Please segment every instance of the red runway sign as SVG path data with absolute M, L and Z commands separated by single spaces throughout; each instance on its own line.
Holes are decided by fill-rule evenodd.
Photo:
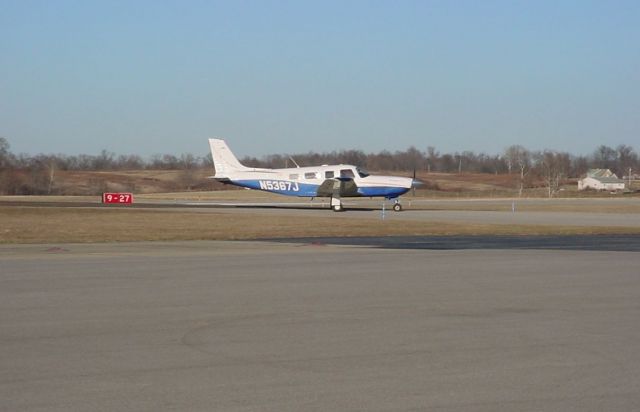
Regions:
M 133 197 L 132 193 L 103 193 L 102 198 L 102 203 L 109 204 L 129 204 L 133 203 Z

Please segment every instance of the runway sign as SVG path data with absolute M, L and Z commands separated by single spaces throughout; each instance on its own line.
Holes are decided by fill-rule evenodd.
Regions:
M 133 203 L 133 197 L 132 193 L 103 193 L 102 198 L 102 204 L 129 204 Z

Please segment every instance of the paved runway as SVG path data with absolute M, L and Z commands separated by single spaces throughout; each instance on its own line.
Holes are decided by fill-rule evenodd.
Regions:
M 640 213 L 634 212 L 640 205 L 640 198 L 618 198 L 596 199 L 585 198 L 565 199 L 427 199 L 410 197 L 402 200 L 406 210 L 400 214 L 386 209 L 384 216 L 386 220 L 401 220 L 474 224 L 532 225 L 561 226 L 640 228 Z M 280 196 L 277 201 L 250 202 L 242 201 L 208 202 L 204 201 L 194 202 L 158 200 L 154 201 L 147 200 L 125 208 L 178 210 L 205 213 L 254 214 L 298 216 L 331 216 L 327 199 L 320 198 L 313 201 L 303 199 Z M 355 219 L 382 219 L 381 201 L 364 198 L 347 198 L 345 202 L 346 212 L 342 215 Z M 24 207 L 29 206 L 52 207 L 81 207 L 102 208 L 115 206 L 83 201 L 50 202 L 8 201 L 0 200 L 0 206 Z M 578 211 L 588 209 L 597 209 L 601 207 L 627 209 L 631 212 L 608 212 Z M 555 207 L 567 208 L 567 211 L 541 211 L 522 210 L 518 208 Z M 511 211 L 512 202 L 515 202 L 515 211 Z M 497 208 L 502 210 L 484 210 L 487 208 Z M 467 207 L 471 210 L 455 210 Z M 391 207 L 392 202 L 387 202 L 387 207 Z M 576 210 L 570 209 L 573 204 Z
M 628 411 L 640 409 L 640 276 L 639 252 L 514 249 L 508 247 L 483 249 L 421 250 L 259 242 L 179 242 L 87 245 L 0 245 L 0 411 L 156 411 L 160 410 L 241 411 L 359 410 L 368 411 Z
M 407 209 L 401 213 L 385 210 L 384 219 L 389 220 L 398 220 L 476 224 L 534 225 L 561 226 L 640 228 L 640 213 L 611 213 L 577 212 L 490 211 L 476 210 L 421 210 Z M 302 207 L 296 209 L 275 207 L 237 207 L 202 207 L 191 210 L 203 213 L 211 212 L 235 214 L 250 213 L 255 213 L 294 216 L 331 216 L 335 213 L 325 209 Z M 340 214 L 350 218 L 382 219 L 382 211 L 364 208 L 351 208 Z
M 520 212 L 490 211 L 460 211 L 438 210 L 426 211 L 419 210 L 397 214 L 392 217 L 401 219 L 479 224 L 539 225 L 564 226 L 588 226 L 611 227 L 640 227 L 640 213 L 595 213 L 573 212 L 534 212 L 530 211 Z
M 516 236 L 473 235 L 471 236 L 389 236 L 377 238 L 371 237 L 320 237 L 281 239 L 272 239 L 276 242 L 323 245 L 342 245 L 365 246 L 390 249 L 456 250 L 480 249 L 485 250 L 511 250 L 522 249 L 561 250 L 626 251 L 640 252 L 640 235 L 592 235 L 588 236 L 580 235 L 560 236 L 554 235 Z

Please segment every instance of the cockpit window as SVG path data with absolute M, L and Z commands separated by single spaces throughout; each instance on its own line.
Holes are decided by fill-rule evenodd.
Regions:
M 356 169 L 358 174 L 361 178 L 364 178 L 370 175 L 366 169 L 359 167 Z
M 341 169 L 340 172 L 340 176 L 344 178 L 351 178 L 356 177 L 351 169 Z

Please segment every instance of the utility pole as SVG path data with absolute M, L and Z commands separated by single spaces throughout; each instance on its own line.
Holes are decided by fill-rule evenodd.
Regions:
M 632 173 L 632 169 L 630 166 L 628 174 L 628 181 L 629 181 L 628 185 L 628 189 L 631 190 Z

